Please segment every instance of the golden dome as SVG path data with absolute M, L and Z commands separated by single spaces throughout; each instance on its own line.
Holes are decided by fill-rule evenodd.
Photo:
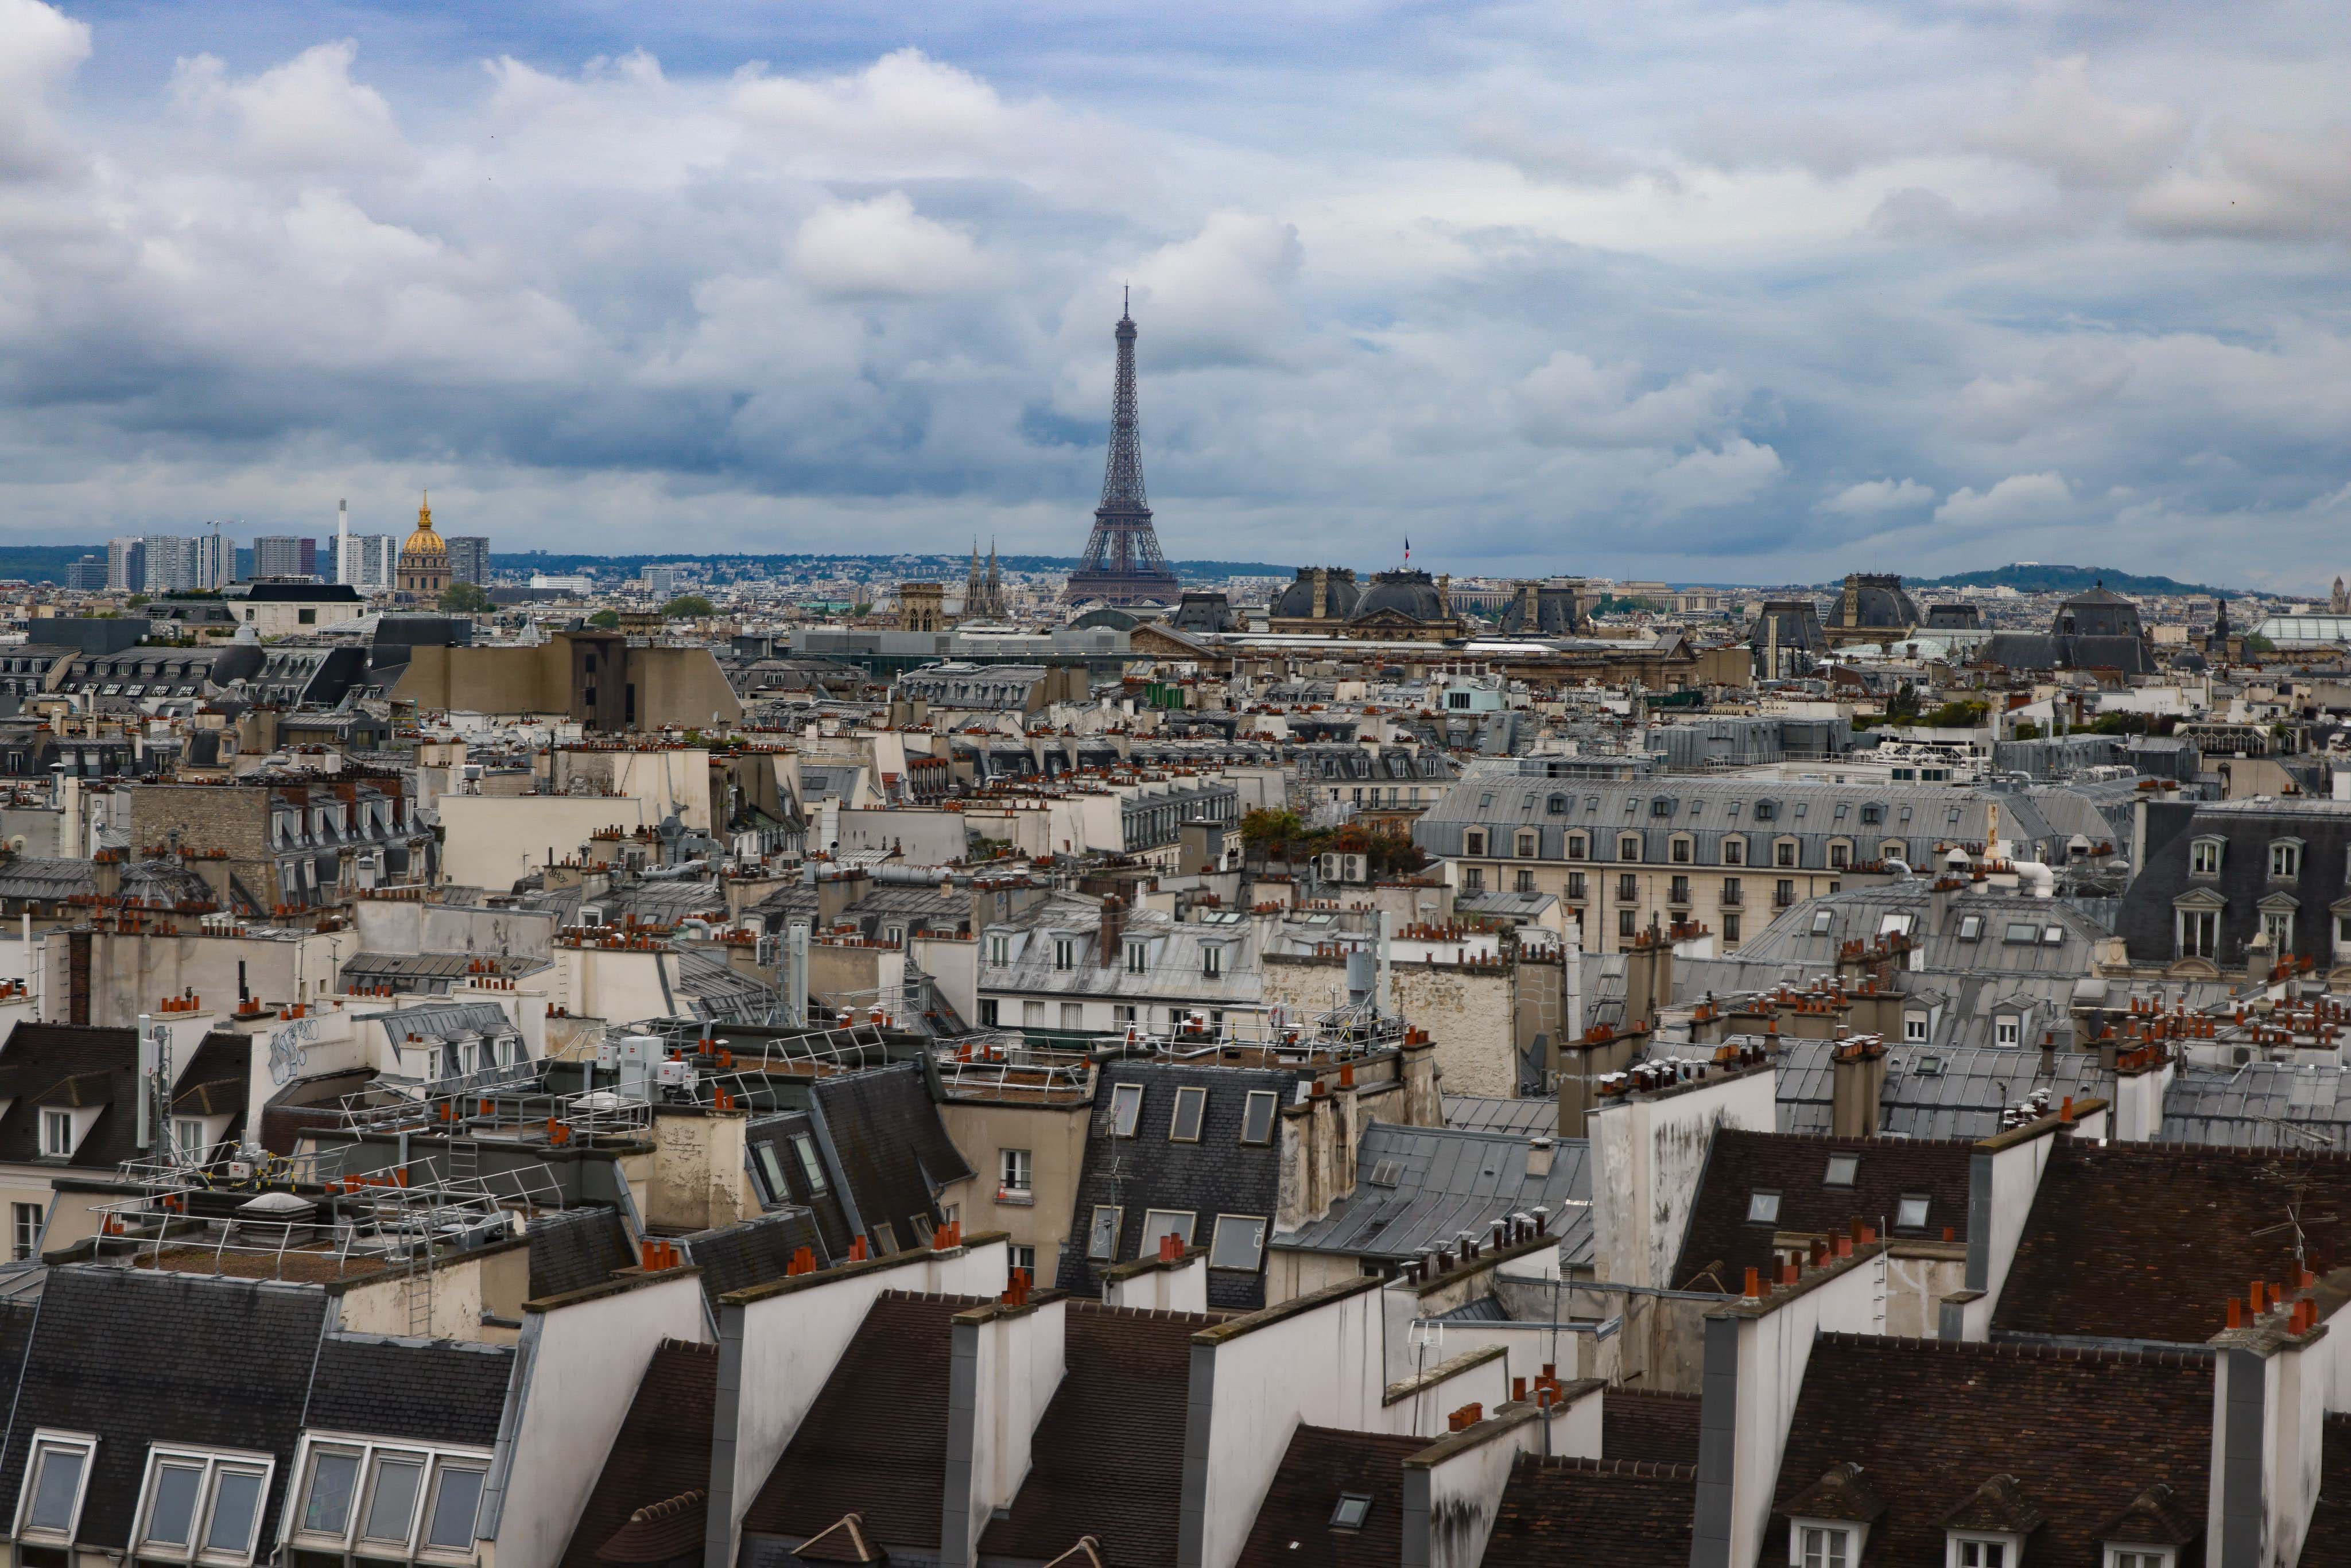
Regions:
M 400 554 L 404 558 L 446 556 L 445 543 L 434 529 L 430 510 L 428 491 L 424 496 L 420 507 L 417 528 L 408 537 Z

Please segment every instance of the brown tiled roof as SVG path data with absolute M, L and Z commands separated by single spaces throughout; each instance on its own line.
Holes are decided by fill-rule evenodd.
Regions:
M 2290 1214 L 2298 1208 L 2311 1267 L 2320 1274 L 2351 1263 L 2351 1159 L 2274 1151 L 2133 1145 L 2100 1148 L 2061 1138 L 2053 1149 L 1993 1315 L 1995 1331 L 2200 1343 L 2226 1326 L 2226 1303 L 2257 1279 L 2291 1287 L 2296 1239 Z
M 1427 1438 L 1301 1427 L 1295 1430 L 1238 1561 L 1241 1568 L 1395 1568 L 1402 1550 L 1402 1461 L 1429 1446 Z M 1365 1495 L 1372 1502 L 1360 1529 L 1334 1529 L 1331 1521 L 1342 1494 Z
M 1788 1499 L 1781 1511 L 1790 1517 L 1830 1521 L 1873 1521 L 1883 1515 L 1886 1505 L 1860 1465 L 1849 1461 L 1833 1466 L 1816 1481 Z
M 595 1552 L 598 1559 L 606 1563 L 634 1565 L 659 1564 L 699 1552 L 705 1542 L 707 1515 L 707 1490 L 698 1489 L 635 1510 L 618 1531 Z
M 1602 1458 L 1683 1464 L 1697 1463 L 1701 1401 L 1698 1396 L 1612 1386 L 1603 1394 Z
M 2043 1521 L 2044 1514 L 2031 1500 L 2015 1476 L 2004 1473 L 1993 1477 L 1941 1518 L 1941 1523 L 1948 1530 L 2029 1534 Z
M 716 1345 L 667 1339 L 654 1351 L 575 1528 L 562 1561 L 562 1568 L 590 1568 L 602 1561 L 643 1561 L 603 1558 L 600 1550 L 621 1536 L 638 1511 L 662 1505 L 708 1487 L 718 1356 Z
M 2046 1564 L 2097 1562 L 2101 1529 L 2148 1487 L 2169 1485 L 2177 1511 L 2200 1535 L 2212 1441 L 2213 1362 L 2202 1352 L 2131 1352 L 1822 1334 L 1815 1343 L 1789 1428 L 1764 1559 L 1781 1560 L 1792 1503 L 1835 1465 L 1859 1463 L 1886 1510 L 1871 1529 L 1860 1567 L 1943 1561 L 1946 1521 L 1996 1475 L 2028 1477 L 2031 1504 L 2043 1518 L 2032 1542 L 2031 1558 Z
M 1521 1455 L 1513 1467 L 1482 1562 L 1484 1568 L 1556 1568 L 1560 1563 L 1604 1564 L 1608 1568 L 1685 1568 L 1689 1561 L 1696 1490 L 1694 1467 L 1607 1459 L 1543 1458 Z
M 2171 1488 L 2158 1484 L 2137 1495 L 2127 1507 L 2099 1530 L 2098 1534 L 2103 1541 L 2175 1546 L 2185 1544 L 2196 1532 L 2179 1509 Z M 2351 1509 L 2351 1493 L 2340 1493 L 2342 1505 Z M 2320 1558 L 2313 1561 L 2351 1561 L 2351 1554 L 2337 1559 Z M 2343 1482 L 2351 1485 L 2351 1476 L 2346 1476 Z
M 215 1115 L 244 1109 L 248 1083 L 245 1078 L 228 1078 L 195 1084 L 180 1090 L 172 1102 L 173 1113 L 190 1115 Z
M 1874 1138 L 1838 1138 L 1720 1128 L 1716 1133 L 1671 1282 L 1677 1287 L 1739 1291 L 1747 1267 L 1769 1268 L 1774 1231 L 1829 1234 L 1845 1230 L 1856 1218 L 1873 1227 L 1886 1226 L 1889 1237 L 1940 1240 L 1947 1226 L 1959 1241 L 1967 1236 L 1971 1144 Z M 1892 1228 L 1905 1194 L 1928 1196 L 1928 1225 L 1922 1231 Z M 1748 1222 L 1750 1197 L 1758 1188 L 1780 1194 L 1777 1219 L 1770 1224 Z M 1831 1186 L 1824 1183 L 1832 1155 L 1853 1155 L 1856 1162 L 1853 1186 Z
M 934 1552 L 938 1544 L 946 1477 L 951 1318 L 986 1302 L 983 1298 L 886 1291 L 877 1297 L 747 1511 L 745 1531 L 804 1538 L 814 1536 L 852 1511 L 861 1517 L 864 1537 L 883 1547 Z
M 979 1547 L 983 1555 L 1050 1560 L 1069 1551 L 1082 1534 L 1095 1537 L 1112 1568 L 1158 1568 L 1175 1563 L 1188 1401 L 1191 1336 L 1217 1321 L 1201 1314 L 1128 1311 L 1072 1300 L 1067 1308 L 1066 1372 L 1033 1435 L 1031 1468 L 1008 1513 L 985 1531 Z

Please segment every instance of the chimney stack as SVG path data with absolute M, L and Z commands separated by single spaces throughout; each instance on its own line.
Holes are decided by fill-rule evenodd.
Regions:
M 1119 964 L 1125 908 L 1123 899 L 1113 894 L 1102 898 L 1101 908 L 1099 948 L 1099 966 L 1105 968 L 1113 968 Z
M 1874 1136 L 1877 1131 L 1879 1106 L 1886 1074 L 1886 1048 L 1878 1036 L 1860 1036 L 1839 1041 L 1832 1051 L 1832 1136 L 1853 1138 Z

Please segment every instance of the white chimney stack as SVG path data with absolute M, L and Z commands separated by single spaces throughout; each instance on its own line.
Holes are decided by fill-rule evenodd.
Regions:
M 349 548 L 348 512 L 347 499 L 339 499 L 339 511 L 336 541 L 336 555 L 334 582 L 346 585 L 351 581 Z

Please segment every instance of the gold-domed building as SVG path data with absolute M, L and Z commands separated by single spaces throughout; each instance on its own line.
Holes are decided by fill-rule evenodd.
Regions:
M 423 497 L 416 528 L 401 549 L 396 570 L 396 588 L 399 594 L 436 598 L 451 585 L 451 563 L 446 543 L 434 529 L 427 494 Z

